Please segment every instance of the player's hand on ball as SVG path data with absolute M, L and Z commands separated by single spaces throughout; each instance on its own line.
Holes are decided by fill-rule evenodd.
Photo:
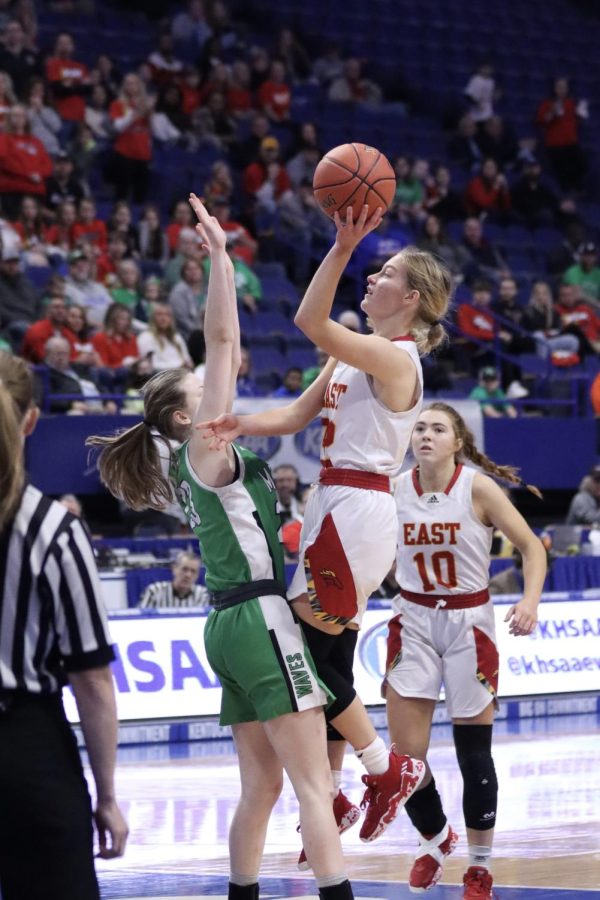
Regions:
M 343 217 L 336 211 L 334 215 L 334 221 L 337 229 L 336 242 L 337 246 L 346 250 L 353 250 L 366 235 L 379 226 L 383 215 L 383 208 L 379 206 L 369 218 L 369 207 L 364 205 L 356 221 L 354 221 L 351 207 L 347 208 Z

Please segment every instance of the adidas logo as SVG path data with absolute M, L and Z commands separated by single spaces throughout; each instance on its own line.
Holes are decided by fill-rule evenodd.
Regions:
M 430 504 L 439 504 L 439 500 L 435 494 L 434 494 L 428 499 L 427 503 Z

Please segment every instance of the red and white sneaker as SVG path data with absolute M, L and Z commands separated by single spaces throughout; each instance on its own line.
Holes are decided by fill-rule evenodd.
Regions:
M 362 775 L 362 781 L 367 786 L 360 807 L 367 810 L 360 834 L 361 841 L 370 842 L 380 836 L 393 821 L 398 813 L 423 780 L 426 770 L 425 762 L 403 755 L 396 754 L 394 745 L 391 746 L 389 757 L 389 767 L 385 773 L 378 775 Z
M 458 840 L 458 836 L 447 822 L 443 830 L 436 836 L 430 839 L 420 838 L 420 847 L 411 869 L 409 880 L 409 890 L 414 893 L 419 893 L 427 891 L 434 887 L 440 879 L 443 872 L 444 859 L 452 853 Z
M 463 900 L 493 900 L 494 896 L 493 889 L 493 878 L 487 869 L 475 866 L 470 866 L 463 878 L 464 889 L 463 894 Z
M 333 801 L 333 810 L 339 833 L 342 834 L 354 825 L 360 817 L 360 811 L 358 807 L 350 801 L 344 793 L 340 790 Z M 297 865 L 300 870 L 306 870 L 310 868 L 304 849 L 302 848 Z

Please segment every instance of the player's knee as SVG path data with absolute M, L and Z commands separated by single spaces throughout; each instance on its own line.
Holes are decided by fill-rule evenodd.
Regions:
M 261 814 L 268 816 L 271 812 L 281 794 L 283 787 L 283 775 L 279 773 L 273 775 L 256 779 L 247 784 L 242 784 L 241 801 L 256 811 L 257 815 Z
M 457 725 L 453 730 L 458 762 L 464 782 L 463 805 L 466 827 L 478 830 L 487 830 L 494 827 L 496 818 L 498 787 L 498 783 L 491 751 L 492 725 Z
M 332 704 L 325 710 L 325 716 L 327 723 L 332 722 L 348 708 L 354 700 L 356 696 L 356 691 L 352 685 L 345 683 L 339 683 L 333 687 L 329 685 L 335 694 L 336 698 Z M 330 738 L 335 740 L 336 738 Z

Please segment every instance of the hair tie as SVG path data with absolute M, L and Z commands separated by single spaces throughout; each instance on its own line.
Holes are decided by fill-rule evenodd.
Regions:
M 154 427 L 153 425 L 148 419 L 144 418 L 142 421 L 142 424 L 146 426 L 147 428 L 151 428 Z
M 441 320 L 437 319 L 430 323 L 430 328 L 435 327 L 439 325 L 441 325 Z

